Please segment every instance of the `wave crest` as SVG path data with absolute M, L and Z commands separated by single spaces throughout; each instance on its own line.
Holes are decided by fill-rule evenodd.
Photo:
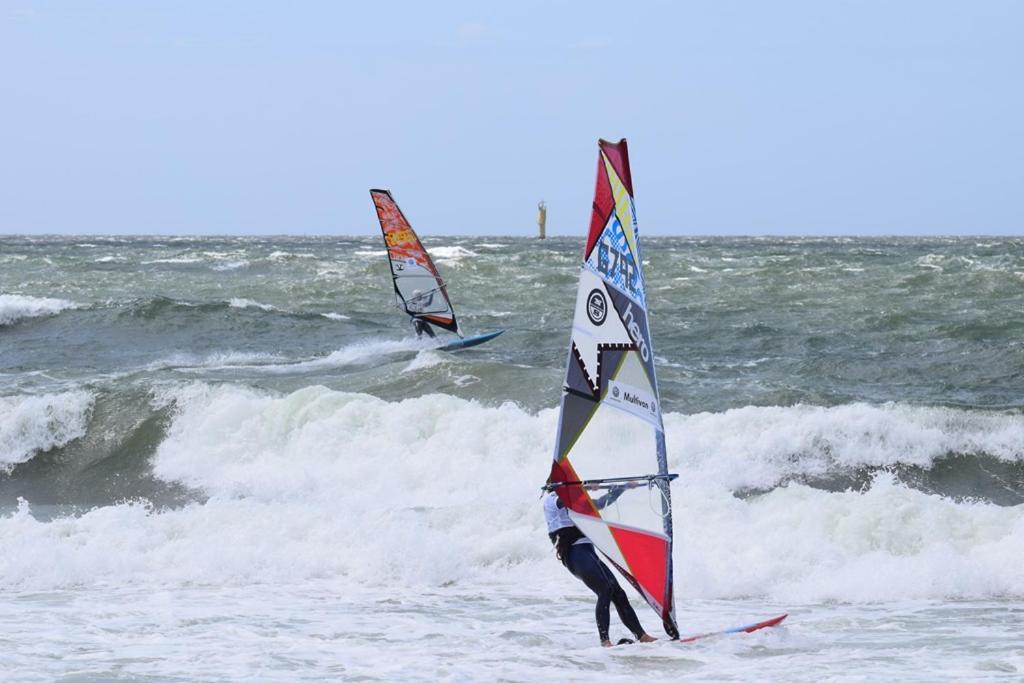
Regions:
M 55 315 L 65 310 L 79 308 L 77 303 L 61 299 L 8 294 L 0 294 L 0 326 L 10 325 L 22 319 Z
M 81 390 L 57 394 L 0 396 L 0 472 L 10 473 L 14 466 L 26 462 L 38 453 L 61 447 L 85 435 L 95 396 L 88 391 Z

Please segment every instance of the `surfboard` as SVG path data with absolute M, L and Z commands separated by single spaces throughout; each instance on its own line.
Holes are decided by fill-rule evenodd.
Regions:
M 438 350 L 445 351 L 453 351 L 468 348 L 482 344 L 502 334 L 504 330 L 497 331 L 459 339 L 439 347 Z
M 688 643 L 712 637 L 740 633 L 751 633 L 762 629 L 777 626 L 788 617 L 787 613 L 756 623 L 727 628 L 722 630 L 684 636 L 678 639 L 678 643 Z

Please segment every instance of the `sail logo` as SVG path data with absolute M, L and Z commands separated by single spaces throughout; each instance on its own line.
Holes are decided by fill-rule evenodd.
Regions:
M 635 394 L 632 394 L 627 391 L 623 396 L 623 400 L 633 404 L 646 410 L 652 410 L 652 406 L 650 402 L 644 400 L 639 396 Z
M 632 260 L 631 255 L 618 249 L 607 240 L 599 241 L 598 249 L 597 268 L 599 272 L 613 282 L 624 284 L 628 291 L 635 296 L 639 296 L 638 270 Z
M 650 350 L 640 328 L 639 324 L 635 321 L 632 309 L 632 302 L 630 302 L 622 318 L 622 320 L 630 336 L 633 340 L 637 347 L 641 357 L 646 362 L 650 362 Z
M 656 426 L 658 425 L 659 416 L 657 399 L 648 390 L 615 380 L 609 380 L 607 393 L 604 398 L 609 404 L 636 416 Z
M 413 232 L 407 228 L 396 230 L 397 231 L 386 232 L 384 236 L 385 242 L 388 247 L 398 246 L 402 244 L 414 242 L 415 236 Z
M 600 290 L 595 288 L 588 294 L 587 301 L 586 310 L 589 320 L 596 326 L 602 325 L 607 316 L 608 306 L 607 301 L 604 295 Z

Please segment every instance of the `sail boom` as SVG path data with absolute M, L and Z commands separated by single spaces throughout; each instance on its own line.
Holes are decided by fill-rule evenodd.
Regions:
M 550 482 L 541 488 L 546 491 L 551 491 L 563 486 L 579 486 L 599 488 L 612 488 L 618 485 L 633 482 L 653 482 L 659 480 L 666 480 L 670 481 L 676 479 L 680 475 L 673 473 L 658 473 L 660 474 L 606 478 L 598 479 Z

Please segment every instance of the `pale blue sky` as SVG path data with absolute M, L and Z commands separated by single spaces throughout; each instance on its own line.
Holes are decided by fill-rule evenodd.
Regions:
M 371 234 L 378 230 L 367 188 L 389 187 L 422 234 L 533 234 L 537 200 L 547 199 L 551 233 L 581 235 L 588 224 L 598 137 L 629 138 L 641 231 L 650 234 L 1024 234 L 1024 2 L 990 0 L 964 1 L 534 2 L 19 2 L 0 3 L 0 233 Z

